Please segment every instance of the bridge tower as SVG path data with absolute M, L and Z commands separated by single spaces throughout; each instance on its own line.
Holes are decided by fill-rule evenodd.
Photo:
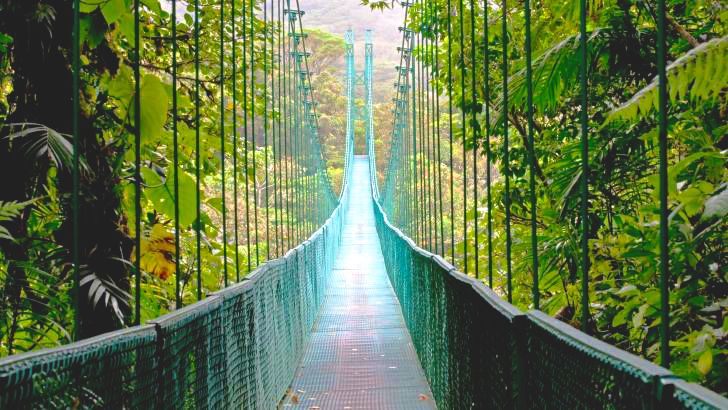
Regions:
M 347 112 L 347 122 L 346 137 L 347 141 L 354 141 L 354 128 L 355 110 L 354 99 L 356 75 L 354 65 L 354 34 L 352 29 L 348 29 L 345 34 L 345 49 L 346 71 Z
M 365 33 L 365 66 L 364 79 L 366 104 L 365 108 L 366 118 L 365 116 L 366 126 L 366 134 L 367 150 L 369 155 L 374 154 L 374 136 L 373 107 L 373 30 L 367 29 Z M 378 180 L 374 163 L 370 161 L 370 165 L 372 165 L 372 169 L 370 169 L 370 175 L 372 175 L 373 193 L 377 198 L 379 193 L 378 184 Z

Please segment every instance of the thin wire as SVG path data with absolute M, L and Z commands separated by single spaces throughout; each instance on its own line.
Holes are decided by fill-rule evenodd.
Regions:
M 666 17 L 665 0 L 657 0 L 657 49 L 659 124 L 659 165 L 660 229 L 660 293 L 661 297 L 660 310 L 660 348 L 661 366 L 670 368 L 670 350 L 669 345 L 670 335 L 669 312 L 669 287 L 670 273 L 668 201 L 668 159 L 667 155 L 668 145 L 668 133 L 667 110 L 668 106 L 667 91 L 666 60 L 666 48 L 665 23 Z
M 269 40 L 268 33 L 268 3 L 264 0 L 263 7 L 263 22 L 264 30 L 263 53 L 264 89 L 263 87 L 264 103 L 264 150 L 265 154 L 264 158 L 265 178 L 265 213 L 266 229 L 265 233 L 266 239 L 266 259 L 271 260 L 270 231 L 270 215 L 269 192 L 269 154 L 268 129 L 269 125 L 268 110 L 268 91 L 267 87 L 268 81 L 268 50 L 267 48 Z
M 464 272 L 467 276 L 469 272 L 468 261 L 468 247 L 467 241 L 468 237 L 467 220 L 467 212 L 468 208 L 467 203 L 467 172 L 466 139 L 467 131 L 466 124 L 467 120 L 466 115 L 466 98 L 465 79 L 466 75 L 465 70 L 465 57 L 464 14 L 465 13 L 463 0 L 459 0 L 459 22 L 460 28 L 459 32 L 460 46 L 459 60 L 460 70 L 460 78 L 461 110 L 462 122 L 461 126 L 462 130 L 462 144 L 463 166 L 463 258 L 463 262 Z
M 290 110 L 290 84 L 289 80 L 290 74 L 290 67 L 288 55 L 288 51 L 290 48 L 290 38 L 287 34 L 286 27 L 286 21 L 288 18 L 288 10 L 284 11 L 285 16 L 282 20 L 283 30 L 283 54 L 282 58 L 283 64 L 283 85 L 284 94 L 283 98 L 284 138 L 284 158 L 286 197 L 285 203 L 286 209 L 286 249 L 292 248 L 293 233 L 291 210 L 292 193 L 291 182 L 291 171 L 292 163 L 291 152 L 289 151 L 290 141 L 290 123 L 288 120 L 288 114 Z
M 589 300 L 588 290 L 589 288 L 589 259 L 588 242 L 589 228 L 587 219 L 588 215 L 588 182 L 589 178 L 588 141 L 588 122 L 587 69 L 586 17 L 587 11 L 587 5 L 586 0 L 580 0 L 580 36 L 581 60 L 580 64 L 581 96 L 581 110 L 580 114 L 581 130 L 581 143 L 582 147 L 581 156 L 582 167 L 581 186 L 581 202 L 580 213 L 582 229 L 581 245 L 582 293 L 582 305 L 581 326 L 583 331 L 588 332 Z
M 440 253 L 443 257 L 445 254 L 445 244 L 444 221 L 443 198 L 442 175 L 442 162 L 441 143 L 440 104 L 439 97 L 440 93 L 439 84 L 439 58 L 436 54 L 433 58 L 435 65 L 435 76 L 438 82 L 438 86 L 435 93 L 436 121 L 436 128 L 437 132 L 436 136 L 437 146 L 437 163 L 438 179 L 439 201 L 440 239 L 441 237 Z M 439 8 L 434 5 L 436 26 L 435 33 L 435 50 L 439 50 L 439 18 L 438 14 Z
M 253 179 L 253 194 L 254 216 L 254 233 L 256 261 L 256 268 L 260 263 L 258 229 L 258 214 L 257 175 L 257 158 L 257 144 L 255 136 L 255 98 L 256 94 L 255 87 L 255 34 L 254 30 L 255 26 L 254 1 L 250 0 L 250 59 L 251 109 L 250 116 L 251 122 L 253 161 L 252 167 Z
M 510 169 L 508 130 L 508 47 L 507 14 L 507 0 L 503 0 L 502 13 L 502 43 L 503 41 L 502 53 L 503 109 L 504 158 L 503 162 L 505 178 L 505 219 L 506 241 L 507 287 L 507 292 L 508 302 L 512 303 L 512 271 L 511 250 L 512 240 L 511 236 Z
M 243 118 L 244 148 L 245 191 L 246 225 L 246 259 L 248 272 L 252 271 L 250 223 L 250 206 L 249 202 L 250 198 L 249 155 L 249 148 L 250 144 L 249 140 L 248 119 L 250 112 L 248 104 L 248 98 L 247 53 L 245 49 L 243 51 L 243 108 L 244 114 Z M 242 28 L 243 42 L 246 48 L 248 47 L 247 28 L 247 2 L 242 0 Z
M 436 167 L 440 164 L 435 162 L 436 150 L 435 152 L 436 140 L 435 122 L 433 118 L 435 115 L 435 84 L 433 84 L 435 77 L 434 67 L 430 69 L 433 64 L 434 58 L 434 42 L 429 36 L 436 36 L 434 29 L 433 3 L 429 1 L 427 10 L 428 16 L 428 34 L 427 41 L 428 47 L 426 53 L 428 71 L 427 82 L 428 87 L 429 109 L 428 114 L 430 133 L 430 147 L 428 150 L 428 170 L 430 175 L 428 179 L 428 185 L 430 188 L 430 202 L 432 206 L 431 215 L 433 219 L 434 236 L 430 251 L 433 252 L 438 252 L 438 243 L 439 239 L 438 222 L 437 208 L 438 204 L 438 188 L 432 178 L 438 175 Z
M 430 18 L 429 9 L 425 11 L 426 15 L 426 30 L 423 39 L 425 46 L 423 59 L 425 60 L 424 68 L 426 105 L 427 137 L 426 141 L 427 161 L 427 176 L 428 220 L 428 226 L 430 238 L 429 245 L 429 249 L 432 253 L 434 249 L 434 243 L 436 243 L 437 230 L 433 228 L 433 222 L 434 214 L 433 210 L 434 202 L 433 194 L 432 167 L 433 163 L 432 158 L 432 148 L 435 144 L 432 140 L 434 136 L 431 107 L 431 100 L 430 96 L 431 92 L 430 75 L 428 55 L 431 46 L 428 39 L 430 30 Z
M 232 157 L 233 163 L 233 191 L 234 213 L 234 226 L 235 264 L 236 283 L 240 281 L 239 244 L 238 182 L 238 175 L 239 173 L 237 160 L 238 156 L 238 134 L 237 119 L 238 115 L 237 110 L 237 60 L 236 52 L 237 46 L 235 26 L 236 17 L 235 12 L 235 0 L 231 0 L 232 7 L 231 8 L 232 61 L 232 117 L 233 147 Z
M 134 106 L 134 147 L 135 169 L 134 173 L 135 189 L 135 315 L 134 324 L 138 326 L 141 322 L 141 302 L 140 298 L 141 286 L 141 199 L 142 192 L 141 187 L 141 117 L 140 113 L 141 107 L 141 100 L 140 93 L 141 89 L 140 70 L 140 0 L 134 0 L 134 81 L 135 85 Z
M 531 241 L 533 285 L 533 304 L 535 309 L 539 309 L 540 304 L 539 281 L 538 273 L 539 273 L 538 253 L 537 230 L 536 220 L 537 212 L 537 207 L 535 181 L 536 163 L 537 159 L 535 154 L 534 125 L 532 70 L 531 27 L 531 17 L 530 0 L 525 0 L 525 41 L 526 63 L 528 119 L 528 136 L 530 164 L 530 176 L 529 181 L 531 213 Z
M 413 159 L 413 192 L 417 198 L 418 194 L 417 183 L 418 168 L 417 137 L 417 125 L 418 118 L 416 97 L 417 99 L 417 84 L 416 77 L 417 63 L 415 60 L 414 65 L 412 68 L 412 145 L 413 153 L 412 155 Z M 415 227 L 414 225 L 415 239 L 415 243 L 421 243 L 420 228 L 419 220 L 420 216 L 419 204 L 421 204 L 418 197 L 418 201 L 412 204 L 413 208 Z M 411 59 L 415 59 L 412 55 L 412 47 L 410 46 L 410 51 Z
M 493 273 L 492 214 L 492 206 L 491 185 L 492 179 L 491 175 L 492 157 L 490 136 L 490 74 L 489 70 L 490 64 L 489 39 L 488 8 L 487 2 L 485 2 L 483 22 L 484 20 L 484 36 L 485 48 L 484 67 L 485 89 L 485 117 L 486 149 L 486 173 L 487 183 L 486 187 L 487 191 L 487 229 L 488 233 L 487 237 L 488 241 L 488 279 L 489 287 L 493 289 Z
M 283 61 L 282 51 L 283 37 L 282 39 L 283 27 L 283 22 L 282 5 L 281 0 L 278 0 L 277 15 L 278 15 L 277 38 L 277 43 L 278 63 L 276 71 L 277 75 L 277 85 L 278 85 L 276 97 L 277 103 L 277 153 L 278 183 L 276 186 L 278 193 L 278 202 L 276 208 L 276 222 L 278 235 L 276 249 L 276 256 L 281 256 L 283 252 L 284 231 L 285 227 L 282 222 L 283 214 L 283 171 L 282 167 L 284 166 L 282 152 L 282 108 L 281 103 L 282 99 L 282 74 L 281 65 Z
M 471 48 L 471 60 L 472 64 L 471 71 L 471 97 L 473 145 L 473 204 L 474 226 L 474 269 L 475 277 L 479 279 L 479 232 L 478 221 L 479 217 L 478 210 L 478 169 L 477 165 L 478 153 L 478 142 L 479 132 L 475 108 L 477 100 L 476 77 L 477 65 L 475 41 L 475 22 L 476 6 L 474 0 L 470 0 Z
M 80 183 L 79 168 L 80 164 L 79 155 L 79 141 L 80 137 L 79 126 L 80 98 L 80 0 L 74 0 L 73 7 L 73 33 L 72 56 L 73 74 L 72 78 L 73 102 L 72 133 L 73 137 L 72 200 L 72 244 L 73 282 L 74 314 L 74 328 L 73 341 L 79 340 L 82 332 L 80 286 L 80 280 L 79 217 L 79 193 Z
M 195 50 L 194 54 L 195 68 L 195 161 L 196 183 L 196 219 L 195 223 L 196 239 L 197 300 L 202 300 L 202 281 L 201 277 L 202 273 L 201 258 L 201 234 L 200 230 L 201 224 L 201 194 L 200 155 L 200 71 L 199 38 L 200 27 L 199 20 L 199 0 L 194 0 L 194 36 Z
M 451 257 L 453 265 L 455 264 L 455 229 L 454 194 L 454 184 L 453 161 L 454 152 L 453 151 L 454 144 L 453 139 L 453 120 L 452 97 L 452 28 L 451 17 L 452 11 L 451 0 L 447 0 L 447 19 L 448 47 L 447 51 L 448 57 L 448 86 L 449 136 L 449 147 L 450 153 L 449 157 L 450 187 L 450 222 L 451 244 Z
M 222 201 L 222 219 L 223 241 L 223 261 L 224 287 L 228 286 L 227 236 L 226 203 L 225 163 L 225 124 L 224 83 L 225 79 L 224 44 L 224 0 L 220 0 L 220 46 L 219 50 L 220 78 L 220 141 L 221 177 Z
M 420 86 L 415 88 L 415 92 L 417 96 L 417 100 L 420 108 L 418 112 L 418 117 L 420 133 L 419 143 L 420 145 L 420 153 L 418 162 L 420 166 L 420 183 L 421 181 L 419 203 L 422 208 L 421 217 L 421 246 L 427 248 L 427 242 L 428 210 L 426 206 L 426 191 L 425 186 L 426 182 L 425 173 L 425 142 L 427 139 L 427 130 L 424 117 L 426 107 L 424 102 L 423 93 L 424 82 L 423 75 L 423 69 L 422 58 L 417 58 L 417 80 Z M 422 49 L 423 39 L 422 30 L 418 30 L 417 39 L 417 45 L 418 49 Z
M 179 194 L 179 157 L 177 115 L 178 117 L 177 81 L 177 1 L 173 0 L 172 3 L 172 60 L 172 109 L 173 143 L 174 191 L 175 246 L 175 308 L 178 309 L 182 306 L 180 283 L 180 247 Z

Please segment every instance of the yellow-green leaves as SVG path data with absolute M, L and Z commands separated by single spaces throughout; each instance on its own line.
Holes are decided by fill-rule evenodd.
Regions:
M 697 364 L 697 368 L 700 373 L 704 376 L 708 374 L 712 368 L 713 360 L 713 355 L 711 349 L 708 348 L 701 354 L 698 360 Z
M 107 0 L 84 0 L 86 1 L 81 1 L 80 4 L 79 11 L 82 13 L 90 13 L 96 10 L 99 6 L 104 4 Z
M 159 137 L 166 122 L 169 102 L 168 95 L 162 82 L 157 76 L 147 74 L 142 78 L 140 92 L 140 101 L 141 137 L 143 142 L 148 142 Z M 132 100 L 129 103 L 130 123 L 134 126 L 134 104 Z
M 105 20 L 109 24 L 115 23 L 124 13 L 128 11 L 128 6 L 125 0 L 107 0 L 100 8 Z
M 163 214 L 172 221 L 175 217 L 174 200 L 175 202 L 174 189 L 174 174 L 171 170 L 164 180 L 154 171 L 148 168 L 142 168 L 141 172 L 143 176 L 146 186 L 144 190 L 144 194 L 153 204 L 155 209 Z M 179 177 L 179 215 L 180 225 L 184 227 L 190 225 L 196 219 L 196 210 L 195 203 L 196 187 L 194 178 L 189 174 L 180 170 Z
M 707 100 L 714 98 L 728 85 L 728 70 L 725 70 L 725 62 L 728 57 L 728 37 L 722 37 L 706 42 L 688 52 L 667 67 L 667 85 L 670 100 L 690 98 L 693 102 Z M 647 86 L 639 91 L 629 100 L 611 112 L 606 119 L 603 125 L 604 126 L 616 120 L 624 120 L 631 121 L 649 114 L 657 105 L 658 94 L 657 85 L 657 78 Z

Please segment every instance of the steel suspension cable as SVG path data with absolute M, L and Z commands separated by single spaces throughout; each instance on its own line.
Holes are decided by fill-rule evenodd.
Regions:
M 225 32 L 224 31 L 224 0 L 220 0 L 220 25 L 219 29 L 220 41 L 219 47 L 220 89 L 220 145 L 221 177 L 222 203 L 222 222 L 223 244 L 223 263 L 224 285 L 226 288 L 228 285 L 228 273 L 227 242 L 226 197 L 225 168 L 225 159 L 226 155 L 225 144 L 225 105 L 224 86 L 225 76 L 224 45 Z
M 441 127 L 440 120 L 441 118 L 439 97 L 441 92 L 439 78 L 439 55 L 435 53 L 433 58 L 435 66 L 434 68 L 437 81 L 435 94 L 436 120 L 437 163 L 437 171 L 439 198 L 439 209 L 440 231 L 441 244 L 440 245 L 440 253 L 444 258 L 445 252 L 444 214 L 443 205 L 442 167 L 441 136 Z M 440 50 L 439 39 L 439 7 L 433 6 L 435 13 L 435 28 L 435 50 Z
M 179 205 L 179 155 L 177 118 L 178 114 L 177 85 L 177 0 L 172 0 L 172 7 L 171 20 L 172 26 L 172 116 L 173 154 L 174 188 L 174 227 L 175 266 L 175 307 L 179 309 L 182 303 L 181 299 L 180 278 L 180 223 L 179 218 L 180 214 Z
M 475 109 L 477 100 L 476 77 L 477 65 L 475 39 L 475 24 L 476 4 L 474 0 L 470 0 L 470 23 L 471 27 L 470 38 L 471 65 L 471 98 L 473 149 L 472 157 L 473 163 L 473 190 L 474 246 L 474 274 L 476 278 L 480 279 L 479 270 L 479 232 L 478 221 L 479 217 L 478 210 L 478 169 L 477 165 L 478 155 L 478 142 L 479 132 Z
M 426 11 L 427 19 L 427 29 L 425 57 L 427 62 L 427 82 L 428 112 L 428 128 L 430 136 L 428 140 L 429 144 L 428 153 L 428 181 L 430 204 L 431 207 L 430 214 L 433 221 L 432 223 L 433 241 L 430 250 L 432 252 L 437 252 L 439 239 L 437 209 L 437 187 L 432 178 L 438 174 L 434 169 L 435 165 L 435 148 L 436 140 L 435 122 L 433 118 L 435 114 L 434 103 L 435 86 L 433 85 L 434 77 L 434 69 L 430 68 L 434 64 L 433 60 L 433 41 L 431 36 L 436 35 L 434 31 L 434 18 L 432 14 L 432 2 L 427 2 L 428 7 Z
M 426 154 L 426 187 L 427 219 L 429 240 L 428 241 L 428 250 L 433 251 L 434 236 L 433 227 L 432 193 L 431 168 L 432 163 L 431 158 L 431 144 L 432 132 L 431 127 L 430 96 L 429 63 L 428 59 L 429 43 L 428 39 L 429 35 L 429 14 L 427 10 L 423 8 L 424 20 L 424 30 L 422 38 L 423 46 L 422 54 L 423 66 L 423 83 L 425 99 L 425 115 L 424 113 L 426 128 L 425 148 Z
M 268 74 L 269 70 L 268 63 L 268 44 L 269 40 L 268 31 L 268 5 L 267 0 L 263 1 L 263 25 L 264 29 L 263 52 L 263 61 L 264 83 L 263 89 L 264 107 L 264 150 L 265 154 L 264 158 L 265 180 L 264 178 L 265 206 L 265 227 L 266 249 L 266 260 L 271 260 L 270 231 L 270 221 L 269 164 L 269 152 L 268 129 L 269 125 L 268 98 Z
M 249 118 L 251 110 L 248 104 L 248 56 L 246 48 L 249 47 L 250 42 L 247 32 L 247 1 L 242 0 L 242 30 L 244 49 L 242 54 L 243 76 L 243 122 L 244 144 L 244 157 L 243 164 L 245 172 L 245 212 L 246 216 L 245 220 L 246 230 L 246 260 L 248 273 L 253 270 L 252 261 L 250 217 L 250 186 L 249 163 L 249 150 L 250 146 L 249 125 Z
M 423 34 L 420 26 L 417 32 L 417 41 L 418 55 L 416 69 L 417 67 L 417 84 L 420 85 L 414 89 L 417 96 L 417 102 L 419 106 L 418 117 L 420 134 L 419 143 L 419 157 L 418 161 L 420 176 L 419 174 L 420 182 L 419 203 L 422 208 L 420 223 L 421 229 L 421 236 L 420 243 L 424 248 L 428 248 L 428 214 L 426 194 L 425 157 L 425 142 L 428 138 L 425 123 L 425 113 L 426 107 L 424 101 L 423 93 L 424 83 L 423 64 L 421 56 L 421 50 L 423 47 Z
M 82 327 L 80 309 L 81 302 L 80 293 L 80 263 L 79 234 L 79 196 L 80 180 L 79 169 L 80 165 L 79 150 L 80 129 L 79 124 L 80 102 L 80 55 L 81 51 L 80 38 L 80 0 L 74 0 L 73 4 L 72 63 L 72 97 L 73 101 L 72 126 L 72 144 L 73 148 L 72 165 L 72 246 L 73 281 L 73 295 L 74 317 L 73 340 L 76 341 L 80 339 Z
M 140 112 L 141 108 L 141 90 L 140 67 L 141 60 L 140 51 L 140 0 L 134 0 L 134 58 L 133 71 L 135 92 L 134 97 L 134 172 L 135 194 L 135 262 L 134 266 L 135 270 L 135 313 L 134 324 L 138 326 L 141 322 L 141 302 L 140 298 L 141 288 L 141 204 L 141 197 L 142 193 L 141 186 L 141 116 Z
M 659 168 L 660 230 L 659 238 L 660 245 L 660 362 L 663 367 L 670 368 L 670 357 L 669 342 L 670 338 L 669 307 L 669 282 L 670 278 L 669 229 L 668 188 L 668 126 L 667 111 L 668 107 L 666 66 L 667 48 L 665 33 L 666 13 L 666 7 L 665 0 L 657 0 L 657 51 L 658 89 L 658 122 Z
M 507 294 L 508 302 L 512 304 L 512 273 L 511 250 L 511 219 L 510 186 L 510 168 L 508 124 L 508 35 L 507 12 L 507 0 L 503 0 L 502 7 L 502 65 L 503 121 L 503 143 L 504 157 L 503 161 L 505 182 L 505 193 L 504 197 L 505 205 L 506 256 L 506 274 L 507 286 L 506 290 Z
M 200 28 L 199 17 L 199 0 L 194 0 L 194 61 L 195 79 L 194 83 L 195 105 L 195 174 L 196 178 L 195 205 L 196 210 L 195 231 L 196 253 L 196 270 L 197 300 L 202 300 L 202 275 L 201 252 L 201 179 L 200 170 L 201 158 L 200 153 L 201 149 L 200 138 L 200 70 L 199 37 Z
M 531 17 L 530 0 L 524 0 L 525 14 L 525 43 L 526 65 L 527 105 L 528 128 L 527 131 L 528 137 L 529 175 L 530 204 L 531 210 L 531 241 L 532 263 L 532 300 L 535 309 L 539 309 L 540 304 L 539 281 L 538 274 L 539 270 L 538 266 L 538 250 L 536 217 L 537 207 L 535 187 L 536 157 L 535 151 L 533 109 L 532 59 L 531 40 Z
M 460 100 L 462 141 L 463 181 L 463 268 L 465 275 L 469 275 L 468 258 L 468 253 L 467 238 L 468 240 L 467 217 L 468 204 L 467 197 L 467 161 L 466 148 L 467 128 L 466 124 L 467 120 L 466 112 L 465 57 L 464 13 L 465 13 L 463 0 L 459 0 L 459 9 L 458 13 L 459 21 L 459 38 L 460 42 L 459 53 L 460 77 L 460 90 L 461 102 Z
M 581 242 L 582 300 L 581 307 L 582 311 L 581 320 L 581 327 L 584 332 L 588 332 L 589 298 L 588 292 L 589 286 L 589 252 L 588 247 L 589 225 L 587 220 L 588 216 L 588 182 L 589 178 L 588 123 L 587 70 L 587 48 L 586 35 L 587 29 L 586 25 L 587 5 L 586 0 L 580 0 L 580 79 L 581 109 L 580 114 L 581 136 L 581 195 L 580 214 L 582 233 Z
M 490 118 L 490 69 L 489 30 L 488 13 L 489 9 L 487 1 L 484 4 L 484 14 L 483 18 L 484 28 L 484 58 L 485 108 L 486 160 L 486 179 L 487 225 L 488 269 L 488 282 L 491 289 L 493 288 L 493 243 L 492 214 L 492 196 L 491 189 L 492 177 L 491 172 L 492 162 Z
M 235 4 L 236 0 L 231 0 L 231 23 L 232 27 L 231 32 L 232 39 L 231 43 L 232 47 L 232 111 L 232 144 L 233 180 L 233 195 L 234 217 L 234 235 L 235 257 L 235 266 L 236 282 L 240 282 L 239 245 L 239 238 L 238 191 L 238 162 L 237 164 L 238 152 L 237 107 L 237 63 L 236 52 L 237 46 L 235 28 L 236 13 Z
M 291 207 L 292 197 L 291 179 L 292 173 L 292 153 L 290 152 L 291 126 L 288 116 L 290 109 L 290 63 L 289 59 L 290 39 L 287 32 L 286 25 L 288 18 L 287 7 L 284 11 L 283 26 L 284 46 L 282 59 L 283 63 L 284 97 L 283 96 L 284 106 L 284 110 L 283 114 L 284 122 L 284 147 L 285 169 L 286 193 L 286 216 L 287 240 L 286 249 L 292 248 L 293 240 L 296 240 L 293 236 L 292 215 Z
M 255 25 L 254 0 L 250 0 L 249 6 L 250 18 L 250 41 L 249 39 L 250 48 L 251 104 L 250 111 L 252 143 L 253 160 L 252 169 L 253 179 L 252 183 L 253 187 L 254 229 L 255 251 L 256 261 L 255 266 L 257 267 L 260 263 L 258 224 L 258 205 L 257 182 L 257 142 L 255 124 L 255 104 L 256 94 L 255 61 Z
M 419 244 L 421 243 L 420 229 L 421 224 L 420 221 L 421 213 L 419 207 L 420 202 L 418 196 L 419 196 L 419 192 L 417 188 L 418 166 L 417 137 L 417 124 L 418 120 L 417 103 L 417 89 L 418 83 L 416 78 L 417 74 L 417 62 L 413 61 L 414 64 L 412 68 L 412 83 L 411 87 L 412 93 L 412 125 L 413 175 L 412 181 L 413 183 L 413 192 L 418 201 L 413 204 L 414 218 L 415 224 L 414 228 L 415 236 L 415 242 Z M 410 44 L 409 51 L 412 60 L 415 60 L 411 53 L 413 48 Z M 411 43 L 417 41 L 417 34 L 413 34 L 414 39 L 409 42 Z
M 276 76 L 276 80 L 272 84 L 277 86 L 275 94 L 277 105 L 275 120 L 276 127 L 275 142 L 274 181 L 276 199 L 275 212 L 277 238 L 276 239 L 276 257 L 280 257 L 283 251 L 284 227 L 282 223 L 282 209 L 283 205 L 282 184 L 282 117 L 281 113 L 282 87 L 281 65 L 282 61 L 282 55 L 281 51 L 282 43 L 282 7 L 281 0 L 278 0 L 276 9 L 277 17 L 277 35 L 272 35 L 273 41 L 277 40 L 274 47 L 278 52 L 272 59 L 272 63 L 275 67 L 273 70 Z
M 447 22 L 448 44 L 447 48 L 448 72 L 448 108 L 449 150 L 450 190 L 450 210 L 451 262 L 455 265 L 455 221 L 454 198 L 454 183 L 453 160 L 454 152 L 453 129 L 452 85 L 452 17 L 451 19 L 452 9 L 451 0 L 447 0 Z

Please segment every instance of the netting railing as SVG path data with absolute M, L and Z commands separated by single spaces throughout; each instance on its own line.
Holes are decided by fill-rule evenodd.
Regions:
M 0 359 L 0 409 L 90 409 L 94 408 L 113 409 L 252 408 L 273 408 L 283 397 L 292 379 L 315 319 L 341 238 L 342 219 L 348 205 L 349 173 L 347 169 L 339 205 L 324 225 L 307 240 L 281 257 L 260 266 L 244 280 L 203 300 L 145 324 L 60 347 Z M 353 147 L 349 142 L 346 155 L 351 156 Z
M 374 199 L 376 223 L 389 276 L 399 300 L 418 355 L 440 409 L 485 408 L 625 408 L 636 409 L 673 408 L 712 409 L 728 408 L 728 400 L 698 385 L 681 380 L 668 370 L 622 350 L 617 349 L 539 311 L 522 312 L 502 299 L 480 281 L 463 274 L 442 258 L 417 247 L 412 240 L 391 224 L 378 201 Z

